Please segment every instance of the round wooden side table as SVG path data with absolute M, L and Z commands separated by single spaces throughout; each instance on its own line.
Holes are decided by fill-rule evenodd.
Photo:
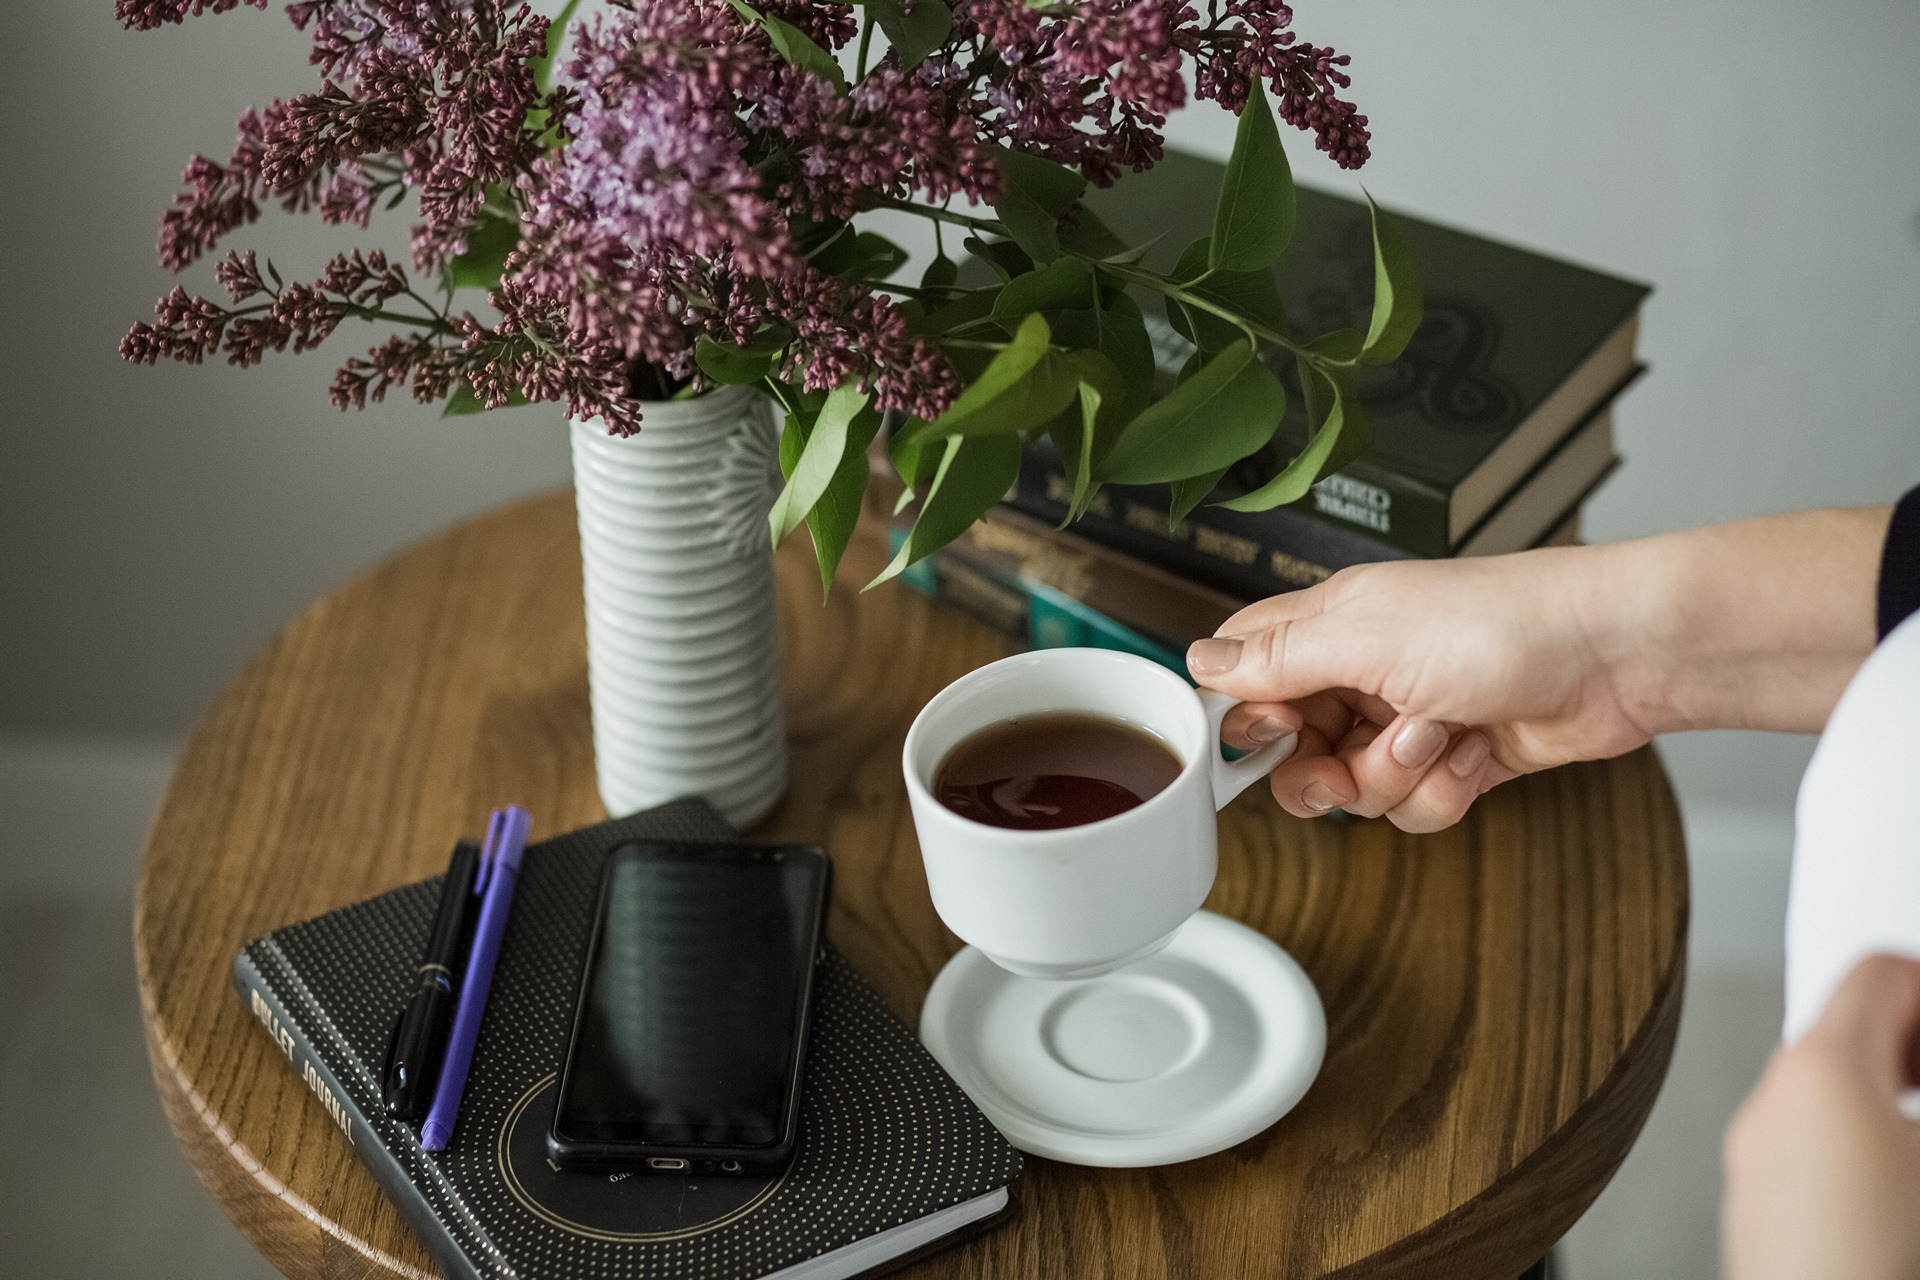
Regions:
M 1221 870 L 1208 907 L 1265 931 L 1304 965 L 1324 999 L 1331 1028 L 1325 1067 L 1301 1105 L 1270 1129 L 1216 1156 L 1155 1169 L 1103 1170 L 1030 1159 L 1018 1218 L 1004 1228 L 915 1265 L 912 1277 L 1417 1277 L 1507 1280 L 1540 1258 L 1608 1182 L 1652 1107 L 1674 1045 L 1683 988 L 1688 885 L 1676 806 L 1655 756 L 1646 749 L 1615 761 L 1563 768 L 1498 787 L 1454 830 L 1409 837 L 1384 822 L 1302 823 L 1254 787 L 1221 814 Z M 535 839 L 600 819 L 589 728 L 579 561 L 571 494 L 559 491 L 473 520 L 411 548 L 315 603 L 249 663 L 197 726 L 151 834 L 136 901 L 134 935 L 147 1039 L 159 1092 L 177 1138 L 222 1208 L 288 1277 L 433 1277 L 434 1268 L 327 1116 L 235 996 L 228 970 L 237 948 L 262 932 L 439 872 L 455 835 L 481 831 L 493 805 L 520 802 L 535 815 Z M 929 903 L 897 760 L 911 716 L 951 679 L 1008 651 L 1004 639 L 895 583 L 865 595 L 839 584 L 823 605 L 809 546 L 797 538 L 780 553 L 780 623 L 793 760 L 789 796 L 754 836 L 825 844 L 837 862 L 831 937 L 911 1024 L 932 978 L 958 946 Z M 865 583 L 885 554 L 865 527 L 840 578 Z

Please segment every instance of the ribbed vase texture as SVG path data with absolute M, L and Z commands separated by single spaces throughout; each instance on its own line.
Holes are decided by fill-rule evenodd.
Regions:
M 747 387 L 726 387 L 693 400 L 649 405 L 640 432 L 627 438 L 611 437 L 598 419 L 570 424 L 583 564 L 591 704 L 599 790 L 610 814 L 618 816 L 683 796 L 704 796 L 736 827 L 751 825 L 775 806 L 787 782 L 769 512 L 779 486 L 777 429 L 765 399 Z

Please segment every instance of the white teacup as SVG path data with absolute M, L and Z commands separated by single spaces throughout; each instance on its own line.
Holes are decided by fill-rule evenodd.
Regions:
M 1196 691 L 1172 671 L 1141 657 L 1100 649 L 1064 648 L 1014 655 L 971 672 L 937 694 L 918 714 L 904 742 L 903 767 L 934 906 L 946 925 L 1002 968 L 1027 978 L 1078 979 L 1101 975 L 1153 954 L 1198 910 L 1213 884 L 1217 866 L 1216 811 L 1292 753 L 1297 738 L 1291 734 L 1232 763 L 1220 758 L 1220 720 L 1237 701 L 1211 690 Z M 1128 811 L 1085 825 L 1045 830 L 1017 830 L 986 825 L 961 816 L 937 801 L 931 790 L 937 766 L 958 743 L 980 729 L 1011 719 L 1049 713 L 1093 714 L 1151 731 L 1181 759 L 1184 768 L 1167 788 Z

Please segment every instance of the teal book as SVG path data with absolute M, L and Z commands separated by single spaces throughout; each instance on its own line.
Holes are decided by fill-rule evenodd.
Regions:
M 1464 231 L 1399 214 L 1422 279 L 1426 305 L 1423 323 L 1399 361 L 1364 373 L 1360 394 L 1376 425 L 1371 452 L 1321 482 L 1286 515 L 1304 514 L 1414 556 L 1453 556 L 1543 462 L 1638 372 L 1635 353 L 1640 308 L 1650 289 L 1644 285 Z M 1294 239 L 1276 269 L 1290 329 L 1304 340 L 1343 326 L 1366 330 L 1373 290 L 1370 219 L 1365 203 L 1300 186 Z M 1169 270 L 1187 244 L 1209 234 L 1222 164 L 1170 150 L 1159 165 L 1086 197 L 1096 213 L 1128 243 L 1152 245 L 1148 261 Z M 1263 485 L 1305 445 L 1308 429 L 1292 359 L 1274 362 L 1289 392 L 1287 414 L 1271 443 L 1227 472 L 1211 501 L 1237 496 Z M 1186 354 L 1147 301 L 1161 354 L 1178 363 Z M 1190 518 L 1199 526 L 1213 519 L 1204 503 Z

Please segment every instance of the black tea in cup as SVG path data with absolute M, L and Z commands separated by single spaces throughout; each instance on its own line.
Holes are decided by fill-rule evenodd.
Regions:
M 935 772 L 932 793 L 941 804 L 966 818 L 992 826 L 1027 830 L 1069 827 L 1097 821 L 1134 808 L 1172 784 L 1184 763 L 1159 737 L 1134 725 L 1095 715 L 1057 712 L 1018 717 L 985 727 L 964 738 L 943 758 Z

